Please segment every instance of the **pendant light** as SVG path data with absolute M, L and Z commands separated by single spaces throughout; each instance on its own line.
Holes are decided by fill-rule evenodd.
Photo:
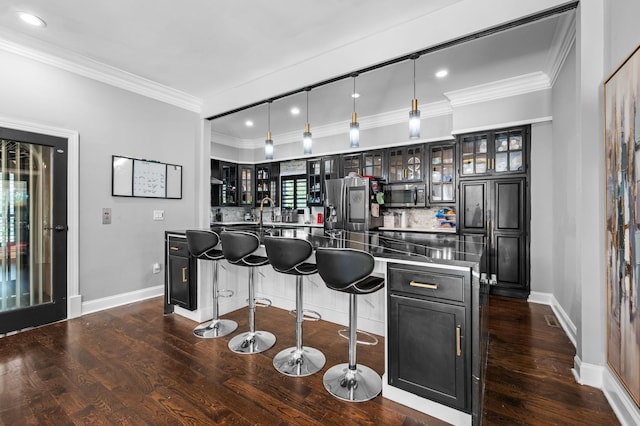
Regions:
M 307 121 L 305 126 L 305 130 L 303 134 L 303 154 L 307 155 L 312 153 L 312 134 L 310 130 L 309 117 L 308 119 L 309 105 L 308 101 L 309 95 L 309 91 L 312 89 L 306 89 L 306 105 L 307 103 L 306 112 Z
M 418 108 L 418 101 L 416 97 L 416 84 L 415 80 L 416 72 L 416 60 L 419 56 L 414 54 L 411 58 L 413 62 L 413 83 L 414 95 L 411 104 L 411 110 L 409 116 L 409 135 L 410 139 L 416 139 L 420 138 L 420 112 Z
M 272 160 L 273 158 L 274 150 L 274 146 L 270 129 L 270 110 L 271 100 L 269 100 L 268 103 L 268 129 L 267 136 L 265 142 L 265 159 L 268 160 Z
M 353 74 L 353 91 L 352 95 L 353 101 L 353 110 L 351 119 L 349 136 L 350 140 L 350 148 L 359 148 L 359 123 L 357 122 L 356 103 L 356 98 L 355 81 L 358 74 Z

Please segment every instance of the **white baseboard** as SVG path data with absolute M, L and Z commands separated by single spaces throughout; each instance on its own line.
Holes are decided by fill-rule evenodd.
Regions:
M 135 291 L 84 302 L 82 303 L 81 308 L 82 315 L 84 315 L 95 312 L 140 301 L 147 299 L 164 295 L 164 284 Z
M 553 294 L 549 293 L 535 292 L 531 292 L 527 302 L 549 305 L 552 309 L 565 333 L 575 348 L 577 348 L 577 328 L 573 323 L 566 312 L 559 303 Z
M 599 365 L 591 364 L 582 362 L 581 358 L 576 355 L 574 358 L 574 367 L 572 371 L 577 382 L 580 384 L 602 389 L 604 368 Z
M 603 390 L 604 394 L 622 426 L 635 426 L 640 425 L 640 410 L 621 384 L 608 366 L 603 373 Z
M 82 299 L 81 295 L 74 295 L 68 297 L 67 313 L 67 319 L 70 319 L 80 317 L 82 314 Z

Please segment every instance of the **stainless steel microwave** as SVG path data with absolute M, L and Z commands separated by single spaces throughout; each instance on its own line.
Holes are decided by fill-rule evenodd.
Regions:
M 384 207 L 426 207 L 426 189 L 424 184 L 392 184 L 384 186 Z

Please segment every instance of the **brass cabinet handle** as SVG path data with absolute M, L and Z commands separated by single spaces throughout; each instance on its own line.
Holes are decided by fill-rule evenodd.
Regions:
M 461 327 L 459 326 L 457 327 L 456 328 L 456 354 L 458 357 L 461 356 Z
M 410 283 L 411 286 L 421 287 L 431 289 L 436 289 L 438 288 L 437 284 L 428 284 L 416 282 L 412 280 Z
M 171 246 L 170 245 L 170 250 L 174 251 L 178 251 L 179 249 L 179 247 Z
M 183 267 L 182 270 L 182 282 L 185 283 L 187 282 L 186 271 L 187 271 L 187 267 Z

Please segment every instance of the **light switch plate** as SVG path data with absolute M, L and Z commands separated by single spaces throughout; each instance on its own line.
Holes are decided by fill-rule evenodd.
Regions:
M 102 211 L 102 224 L 111 224 L 111 208 L 103 208 Z
M 163 221 L 164 219 L 164 210 L 154 210 L 153 213 L 153 220 L 158 221 Z

